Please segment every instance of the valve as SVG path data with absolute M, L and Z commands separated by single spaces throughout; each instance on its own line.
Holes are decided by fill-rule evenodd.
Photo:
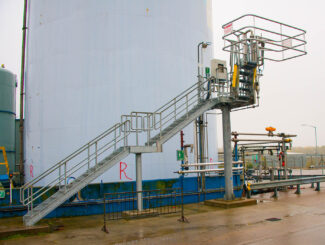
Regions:
M 276 131 L 276 128 L 274 128 L 271 126 L 267 127 L 264 129 L 269 132 L 272 132 Z

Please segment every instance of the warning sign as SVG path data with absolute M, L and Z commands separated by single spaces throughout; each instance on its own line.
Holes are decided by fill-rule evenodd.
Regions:
M 286 48 L 292 48 L 292 39 L 286 39 L 282 41 L 282 45 Z
M 231 23 L 229 24 L 228 24 L 225 26 L 224 26 L 223 30 L 224 28 L 224 35 L 230 34 L 233 30 L 233 24 Z

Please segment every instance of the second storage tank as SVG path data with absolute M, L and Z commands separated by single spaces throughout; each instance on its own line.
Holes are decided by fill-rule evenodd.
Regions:
M 0 68 L 0 134 L 0 147 L 5 147 L 8 162 L 10 171 L 15 171 L 15 103 L 15 96 L 16 80 L 16 76 L 12 73 L 4 68 Z M 6 169 L 4 165 L 0 165 L 0 174 L 6 174 Z M 0 149 L 0 162 L 4 162 L 3 153 Z

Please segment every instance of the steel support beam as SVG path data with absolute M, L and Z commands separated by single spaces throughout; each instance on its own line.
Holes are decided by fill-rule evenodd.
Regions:
M 141 153 L 137 153 L 136 156 L 136 182 L 137 200 L 137 208 L 140 213 L 143 209 L 143 204 L 142 187 L 142 155 Z
M 230 112 L 230 108 L 229 106 L 225 106 L 221 108 L 222 112 L 223 132 L 223 138 L 224 158 L 224 162 L 225 184 L 225 194 L 224 199 L 227 200 L 232 200 L 234 199 L 233 188 L 233 183 L 232 164 L 232 160 L 231 139 L 231 129 Z

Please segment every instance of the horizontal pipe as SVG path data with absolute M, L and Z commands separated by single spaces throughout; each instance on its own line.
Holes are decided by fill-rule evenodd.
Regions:
M 218 165 L 222 165 L 225 163 L 223 162 L 218 162 L 214 163 L 201 163 L 187 164 L 183 164 L 180 166 L 185 167 L 199 166 L 203 166 Z M 233 161 L 233 164 L 241 164 L 244 162 L 242 161 Z
M 236 136 L 240 135 L 255 136 L 264 136 L 279 137 L 286 137 L 284 138 L 291 137 L 295 137 L 298 135 L 287 134 L 289 135 L 285 134 L 280 134 L 282 133 L 277 134 L 273 134 L 271 135 L 266 133 L 262 134 L 264 133 L 244 133 L 236 132 L 232 132 L 232 135 L 236 135 Z
M 273 143 L 271 142 L 275 143 L 273 142 L 281 143 L 284 141 L 282 140 L 278 139 L 280 140 L 264 139 L 237 139 L 233 138 L 232 141 L 235 142 L 245 141 L 250 142 L 266 142 Z M 290 142 L 286 142 L 284 143 L 288 143 Z
M 277 144 L 277 142 L 254 142 L 252 143 L 241 143 L 236 145 L 240 146 L 255 145 L 262 145 L 270 144 L 274 143 L 272 144 Z
M 250 186 L 251 189 L 254 190 L 270 188 L 282 187 L 287 186 L 301 184 L 307 184 L 321 182 L 325 182 L 325 176 L 318 176 L 316 177 L 311 177 L 295 179 L 283 180 L 278 181 L 274 181 L 258 183 L 252 183 Z
M 194 170 L 186 170 L 174 172 L 180 174 L 197 173 L 215 172 L 224 172 L 224 168 L 221 168 L 217 169 L 210 169 L 200 170 L 202 169 Z M 232 170 L 234 171 L 238 170 L 242 170 L 244 168 L 242 167 L 233 167 Z

